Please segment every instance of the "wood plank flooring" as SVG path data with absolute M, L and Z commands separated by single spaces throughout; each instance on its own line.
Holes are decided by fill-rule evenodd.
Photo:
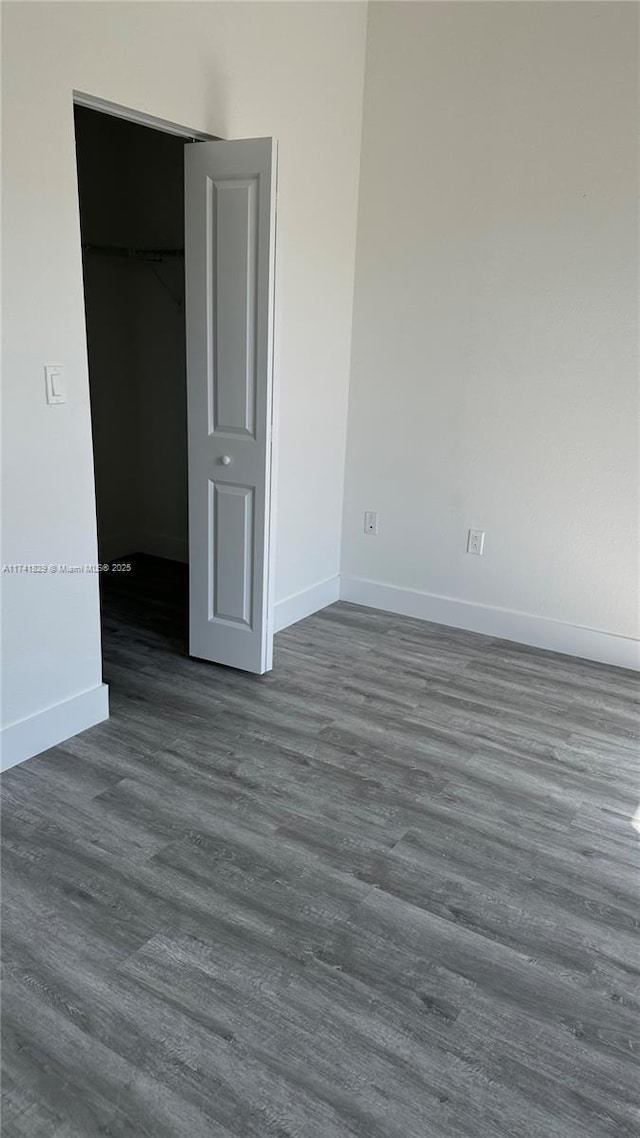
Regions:
M 111 687 L 112 720 L 3 775 L 3 1138 L 484 1138 L 623 1138 L 640 1134 L 640 955 L 638 949 L 638 837 L 631 820 L 639 802 L 639 683 L 633 673 L 340 603 L 277 635 L 274 672 L 259 679 L 185 657 L 185 576 L 180 566 L 139 558 L 132 578 L 105 582 L 105 679 Z

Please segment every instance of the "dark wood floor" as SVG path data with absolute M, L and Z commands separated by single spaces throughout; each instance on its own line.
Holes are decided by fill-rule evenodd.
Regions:
M 4 911 L 4 1137 L 91 1138 L 99 1135 L 162 1138 L 593 1138 L 639 1134 L 638 837 L 630 822 L 638 804 L 638 678 L 635 674 L 339 603 L 277 636 L 274 673 L 261 679 L 190 660 L 184 655 L 185 581 L 180 569 L 145 560 L 133 577 L 106 588 L 105 680 L 111 685 L 112 720 L 7 773 L 3 779 Z

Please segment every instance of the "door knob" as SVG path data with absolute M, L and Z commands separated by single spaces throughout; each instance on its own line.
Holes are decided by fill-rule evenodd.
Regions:
M 220 462 L 221 460 L 222 465 L 227 466 L 231 464 L 232 460 L 231 456 L 225 454 L 221 456 Z

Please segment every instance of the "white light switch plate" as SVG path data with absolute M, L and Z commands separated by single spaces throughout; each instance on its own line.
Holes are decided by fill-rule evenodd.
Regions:
M 64 373 L 62 365 L 45 365 L 46 396 L 48 404 L 61 404 L 67 402 L 66 392 L 64 382 Z

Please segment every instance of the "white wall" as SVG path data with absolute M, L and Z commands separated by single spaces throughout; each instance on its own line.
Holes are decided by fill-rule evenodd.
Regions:
M 637 5 L 621 3 L 376 3 L 370 6 L 367 55 L 343 545 L 343 596 L 621 663 L 633 660 L 628 638 L 638 637 L 638 480 Z M 468 527 L 486 530 L 486 554 L 481 559 L 465 553 Z M 379 537 L 363 534 L 363 510 L 379 511 Z M 574 626 L 608 633 L 608 638 L 582 636 Z
M 280 381 L 280 414 L 276 600 L 280 600 L 338 573 L 353 279 L 366 8 L 348 3 L 52 3 L 4 3 L 2 44 L 4 329 L 3 342 L 3 561 L 87 564 L 96 560 L 95 519 L 72 106 L 73 88 L 223 137 L 275 136 L 280 140 L 278 262 L 277 364 Z M 25 575 L 3 577 L 3 723 L 14 724 L 99 685 L 101 676 L 97 580 L 93 576 Z M 70 400 L 66 406 L 46 407 L 42 367 L 48 362 L 65 364 Z

